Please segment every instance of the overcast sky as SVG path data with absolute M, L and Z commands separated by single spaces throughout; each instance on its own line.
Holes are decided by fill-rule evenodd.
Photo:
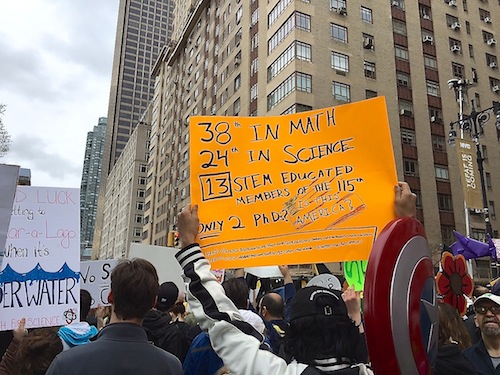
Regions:
M 16 164 L 31 169 L 32 185 L 37 186 L 68 187 L 79 187 L 80 183 L 87 132 L 92 130 L 99 118 L 107 116 L 111 71 L 119 0 L 0 0 L 0 102 L 7 105 L 3 121 L 12 138 L 11 148 L 7 156 L 0 158 L 0 163 Z

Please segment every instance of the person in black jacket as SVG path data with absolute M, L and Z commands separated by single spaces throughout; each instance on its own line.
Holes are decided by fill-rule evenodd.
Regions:
M 127 375 L 145 374 L 152 375 L 182 375 L 182 365 L 177 357 L 151 344 L 148 340 L 142 324 L 147 312 L 155 305 L 159 286 L 157 273 L 155 267 L 147 260 L 135 258 L 131 260 L 124 260 L 118 263 L 111 273 L 111 284 L 108 300 L 112 307 L 111 322 L 101 330 L 96 341 L 64 351 L 55 358 L 47 371 L 46 375 L 86 375 L 90 374 Z
M 173 354 L 183 363 L 186 356 L 189 346 L 184 334 L 181 331 L 177 325 L 173 323 L 169 311 L 174 305 L 178 297 L 179 291 L 177 286 L 172 282 L 166 282 L 160 285 L 156 306 L 147 313 L 143 323 L 143 326 L 147 334 L 149 340 L 159 347 Z

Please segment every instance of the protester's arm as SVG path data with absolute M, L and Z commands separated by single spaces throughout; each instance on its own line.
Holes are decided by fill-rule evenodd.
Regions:
M 285 308 L 284 315 L 284 320 L 288 323 L 290 319 L 290 304 L 296 293 L 295 287 L 289 270 L 288 266 L 282 264 L 279 268 L 283 276 L 284 280 L 284 304 Z
M 361 311 L 360 292 L 355 290 L 353 286 L 350 286 L 342 295 L 342 296 L 347 308 L 348 315 L 358 328 L 360 333 L 364 333 L 364 329 L 362 319 Z
M 395 188 L 395 212 L 397 217 L 416 217 L 416 194 L 412 193 L 409 185 L 405 182 L 398 182 L 398 184 Z
M 210 272 L 210 265 L 201 252 L 200 248 L 196 241 L 199 220 L 197 213 L 197 206 L 185 208 L 178 216 L 178 228 L 181 242 L 183 249 L 176 254 L 176 258 L 183 269 L 185 274 L 190 280 L 188 290 L 189 295 L 188 302 L 192 311 L 203 330 L 208 331 L 213 348 L 228 368 L 235 373 L 245 375 L 266 375 L 271 374 L 279 375 L 285 373 L 287 365 L 285 361 L 269 352 L 259 349 L 261 343 L 257 339 L 244 333 L 234 325 L 235 321 L 242 320 L 241 316 L 232 302 L 227 298 L 222 287 Z
M 16 370 L 17 365 L 14 360 L 15 355 L 18 349 L 19 344 L 24 337 L 27 333 L 25 329 L 25 318 L 22 318 L 19 323 L 19 325 L 13 332 L 13 338 L 9 346 L 3 356 L 0 362 L 0 375 L 10 375 L 16 373 L 15 368 Z

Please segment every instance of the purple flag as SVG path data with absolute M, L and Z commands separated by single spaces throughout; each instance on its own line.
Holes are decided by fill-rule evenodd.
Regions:
M 497 262 L 496 248 L 489 234 L 487 235 L 488 239 L 488 243 L 483 242 L 467 237 L 466 237 L 455 231 L 454 230 L 454 234 L 457 240 L 457 241 L 450 245 L 450 248 L 455 256 L 460 254 L 463 255 L 466 260 L 489 256 L 493 257 Z

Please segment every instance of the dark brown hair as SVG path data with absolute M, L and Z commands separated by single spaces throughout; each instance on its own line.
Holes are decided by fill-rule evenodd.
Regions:
M 462 319 L 455 308 L 446 303 L 438 303 L 439 317 L 439 337 L 438 345 L 441 347 L 450 344 L 452 340 L 458 343 L 459 346 L 462 350 L 468 348 L 471 344 L 469 335 Z
M 119 262 L 111 273 L 111 289 L 113 296 L 113 308 L 117 317 L 124 320 L 134 318 L 138 318 L 143 319 L 148 311 L 154 306 L 159 287 L 159 281 L 156 269 L 149 261 L 138 258 Z
M 18 348 L 14 356 L 14 361 L 16 364 L 17 375 L 44 375 L 46 371 L 57 354 L 63 351 L 63 346 L 60 338 L 57 333 L 57 328 L 39 328 L 31 330 L 29 334 L 20 341 Z

